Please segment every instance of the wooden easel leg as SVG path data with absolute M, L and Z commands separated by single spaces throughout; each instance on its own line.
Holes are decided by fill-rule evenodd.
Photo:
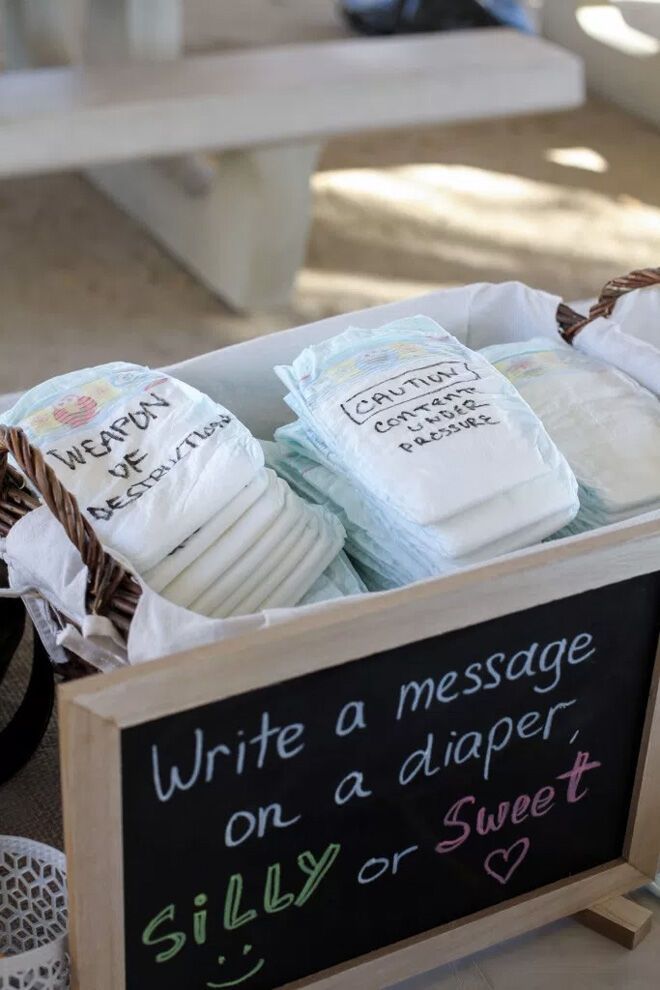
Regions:
M 588 927 L 631 950 L 635 948 L 649 933 L 652 921 L 652 912 L 626 897 L 618 896 L 599 903 L 576 915 L 577 920 Z

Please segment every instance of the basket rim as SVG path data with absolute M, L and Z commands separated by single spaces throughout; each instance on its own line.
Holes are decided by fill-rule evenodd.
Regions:
M 88 569 L 87 604 L 90 614 L 106 615 L 127 639 L 132 619 L 143 590 L 137 578 L 103 547 L 92 525 L 82 513 L 75 497 L 62 484 L 37 447 L 31 445 L 24 431 L 18 427 L 7 427 L 0 424 L 0 537 L 6 537 L 13 525 L 35 508 L 45 505 L 62 525 Z M 637 270 L 607 282 L 586 318 L 562 301 L 557 305 L 556 318 L 558 334 L 571 345 L 577 334 L 587 325 L 600 316 L 611 314 L 618 298 L 631 291 L 660 283 L 660 267 Z M 20 471 L 8 462 L 10 454 Z

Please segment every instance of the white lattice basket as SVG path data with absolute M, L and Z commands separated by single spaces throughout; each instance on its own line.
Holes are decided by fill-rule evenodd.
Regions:
M 0 990 L 69 990 L 69 971 L 67 945 L 66 861 L 63 853 L 46 845 L 18 837 L 0 836 L 0 957 Z

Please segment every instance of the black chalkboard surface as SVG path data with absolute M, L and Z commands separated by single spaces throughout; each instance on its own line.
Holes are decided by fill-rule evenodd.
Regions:
M 405 646 L 121 731 L 126 973 L 127 990 L 191 990 L 240 986 L 257 990 L 279 986 L 621 856 L 660 622 L 660 575 L 637 578 Z

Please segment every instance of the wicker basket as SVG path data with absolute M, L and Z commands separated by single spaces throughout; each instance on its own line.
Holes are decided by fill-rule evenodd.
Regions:
M 88 613 L 106 616 L 126 638 L 141 592 L 140 585 L 102 546 L 91 525 L 82 514 L 76 500 L 63 486 L 38 450 L 30 444 L 20 428 L 0 427 L 0 536 L 6 536 L 13 524 L 33 509 L 45 504 L 63 526 L 69 539 L 79 552 L 89 574 L 86 603 Z M 558 332 L 570 344 L 583 327 L 596 318 L 610 315 L 618 298 L 630 291 L 660 283 L 660 267 L 636 271 L 607 283 L 587 317 L 582 316 L 563 303 L 559 305 L 557 313 Z M 71 662 L 57 667 L 64 677 L 73 677 L 97 671 L 86 662 L 69 654 Z M 54 621 L 60 628 L 70 621 L 70 617 L 60 615 L 49 605 Z M 7 462 L 10 454 L 22 474 Z
M 79 552 L 88 570 L 86 605 L 88 613 L 106 616 L 126 636 L 141 593 L 140 585 L 102 546 L 91 525 L 81 512 L 75 497 L 68 492 L 45 461 L 40 451 L 29 443 L 23 431 L 12 427 L 0 427 L 0 535 L 6 536 L 13 525 L 30 511 L 44 503 L 63 526 L 69 539 Z M 97 671 L 85 661 L 69 654 L 69 663 L 57 665 L 59 672 L 68 679 Z M 58 614 L 53 607 L 49 606 L 55 625 L 62 627 L 69 621 L 69 617 Z M 9 454 L 20 469 L 20 473 L 8 463 Z

